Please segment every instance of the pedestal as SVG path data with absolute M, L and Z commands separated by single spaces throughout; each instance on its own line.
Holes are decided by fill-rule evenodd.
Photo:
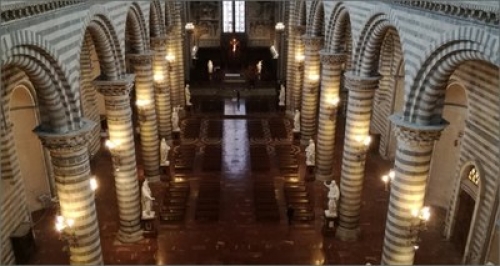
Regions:
M 163 181 L 168 181 L 170 178 L 170 166 L 168 165 L 160 165 L 160 170 L 162 178 L 160 179 Z
M 172 138 L 175 140 L 179 140 L 180 138 L 180 131 L 172 131 Z
M 144 237 L 148 237 L 150 238 L 155 237 L 157 236 L 157 232 L 155 224 L 155 220 L 156 216 L 151 216 L 153 217 L 143 217 L 141 220 L 142 227 L 143 229 L 143 233 Z
M 306 168 L 305 179 L 304 177 L 305 181 L 315 181 L 315 174 L 314 172 L 315 166 L 311 165 L 307 165 Z
M 337 217 L 329 216 L 325 214 L 324 215 L 324 223 L 323 225 L 322 232 L 324 236 L 334 237 L 335 235 L 336 226 Z

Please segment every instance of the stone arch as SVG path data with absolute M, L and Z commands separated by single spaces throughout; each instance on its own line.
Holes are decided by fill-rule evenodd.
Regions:
M 136 52 L 145 51 L 149 49 L 149 37 L 147 34 L 147 28 L 145 25 L 145 21 L 144 16 L 140 7 L 135 1 L 130 7 L 127 14 L 126 21 L 126 28 L 125 32 L 126 36 L 126 41 L 130 46 L 126 48 L 127 52 L 129 47 L 131 52 Z
M 309 34 L 313 36 L 324 36 L 325 34 L 325 15 L 323 1 L 321 0 L 317 0 L 313 2 L 310 12 L 309 21 L 308 27 L 309 25 L 308 34 Z
M 326 35 L 326 39 L 325 46 L 326 51 L 331 52 L 341 53 L 342 52 L 346 53 L 348 52 L 345 46 L 346 42 L 351 42 L 350 37 L 351 30 L 350 23 L 350 16 L 348 11 L 343 2 L 339 2 L 334 8 L 329 21 L 328 31 Z
M 97 5 L 91 7 L 88 14 L 83 23 L 82 31 L 80 36 L 82 36 L 79 49 L 80 54 L 85 41 L 85 36 L 88 32 L 92 35 L 92 39 L 96 46 L 96 50 L 99 50 L 99 57 L 101 62 L 101 57 L 107 59 L 99 64 L 102 64 L 101 68 L 104 73 L 103 74 L 110 78 L 115 78 L 124 74 L 125 74 L 125 64 L 124 57 L 118 36 L 116 32 L 116 27 L 108 17 L 108 13 L 105 6 Z
M 422 63 L 415 69 L 408 70 L 411 80 L 415 81 L 409 86 L 408 93 L 404 110 L 404 120 L 413 123 L 428 125 L 441 120 L 440 115 L 443 105 L 435 102 L 443 96 L 444 90 L 443 89 L 455 69 L 465 61 L 478 60 L 490 63 L 497 66 L 500 65 L 498 50 L 498 37 L 477 27 L 471 26 L 466 26 L 450 31 L 445 34 L 424 53 Z M 472 40 L 471 36 L 478 36 Z
M 356 44 L 355 54 L 353 56 L 353 70 L 356 75 L 361 76 L 370 76 L 377 75 L 380 51 L 384 38 L 389 29 L 393 29 L 399 38 L 400 33 L 397 21 L 392 17 L 383 13 L 377 12 L 369 18 L 362 31 Z
M 150 34 L 151 37 L 157 37 L 165 33 L 165 24 L 164 24 L 162 15 L 161 10 L 161 4 L 156 0 L 155 0 L 150 3 L 150 18 L 149 22 Z
M 165 4 L 165 24 L 167 31 L 174 23 L 173 19 L 174 17 L 174 2 L 172 1 L 166 1 Z
M 68 82 L 68 73 L 64 66 L 55 55 L 55 51 L 48 42 L 34 32 L 21 30 L 22 31 L 16 31 L 4 37 L 3 43 L 10 44 L 10 46 L 4 48 L 6 52 L 2 55 L 1 62 L 1 68 L 17 67 L 25 72 L 33 84 L 37 91 L 38 101 L 40 105 L 41 121 L 41 129 L 61 133 L 73 130 L 79 129 L 81 125 L 81 115 L 79 97 L 79 93 L 74 84 Z
M 298 0 L 296 1 L 295 2 L 295 11 L 293 19 L 294 23 L 291 25 L 306 26 L 307 24 L 307 12 L 306 1 L 302 0 Z

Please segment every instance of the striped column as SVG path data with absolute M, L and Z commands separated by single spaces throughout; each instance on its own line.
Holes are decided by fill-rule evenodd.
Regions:
M 400 115 L 392 115 L 390 118 L 391 122 L 395 124 L 395 133 L 398 139 L 398 144 L 395 161 L 395 176 L 391 183 L 391 187 L 390 196 L 381 263 L 385 265 L 412 265 L 414 261 L 415 251 L 413 243 L 417 238 L 416 234 L 410 234 L 409 229 L 412 223 L 415 224 L 415 218 L 411 215 L 412 210 L 418 210 L 423 207 L 426 188 L 427 178 L 429 174 L 430 164 L 434 143 L 439 138 L 442 131 L 446 125 L 445 121 L 437 125 L 423 126 L 405 122 Z
M 74 224 L 72 227 L 76 240 L 76 245 L 72 245 L 69 249 L 71 265 L 103 265 L 99 231 L 94 198 L 94 193 L 91 188 L 89 177 L 90 177 L 90 170 L 89 157 L 87 145 L 91 138 L 91 132 L 96 125 L 95 122 L 86 119 L 82 119 L 82 126 L 79 130 L 65 133 L 60 133 L 46 132 L 39 126 L 34 131 L 39 137 L 42 143 L 50 152 L 54 175 L 55 180 L 58 193 L 61 215 L 65 218 L 74 220 Z
M 301 145 L 308 145 L 310 139 L 313 138 L 316 133 L 316 119 L 318 100 L 320 77 L 320 58 L 319 51 L 323 43 L 323 37 L 312 36 L 308 35 L 301 36 L 305 46 L 305 53 L 304 72 L 301 105 Z
M 141 149 L 144 168 L 144 175 L 150 181 L 158 181 L 160 178 L 159 137 L 158 139 L 157 120 L 156 111 L 154 106 L 155 100 L 152 67 L 152 53 L 148 52 L 145 52 L 140 54 L 128 54 L 131 64 L 136 76 L 135 86 L 136 100 L 147 103 L 144 106 L 138 107 L 138 111 L 140 120 L 140 129 Z
M 328 181 L 333 179 L 333 169 L 332 169 L 334 157 L 335 139 L 336 122 L 340 85 L 342 65 L 346 59 L 346 55 L 341 53 L 330 53 L 323 50 L 320 52 L 322 67 L 321 83 L 320 104 L 317 139 L 316 144 L 316 179 L 320 181 Z
M 168 63 L 164 57 L 167 55 L 166 50 L 167 39 L 164 35 L 159 37 L 151 37 L 151 43 L 154 54 L 153 67 L 155 86 L 155 102 L 158 124 L 159 139 L 164 138 L 167 140 L 171 140 L 172 129 L 171 122 L 171 104 L 170 93 L 169 78 Z
M 344 75 L 346 88 L 348 89 L 348 103 L 344 146 L 341 172 L 340 193 L 339 216 L 339 226 L 336 232 L 336 237 L 344 241 L 353 241 L 357 239 L 359 235 L 359 222 L 361 203 L 361 194 L 363 186 L 364 171 L 366 156 L 366 149 L 362 139 L 369 135 L 370 119 L 372 108 L 372 104 L 375 90 L 378 85 L 379 77 L 363 77 L 355 76 L 352 72 L 348 72 Z
M 288 92 L 290 92 L 291 99 L 290 104 L 290 110 L 292 117 L 296 109 L 300 109 L 301 105 L 301 92 L 303 79 L 304 67 L 304 61 L 299 60 L 299 56 L 304 54 L 304 46 L 301 37 L 305 32 L 305 26 L 292 26 L 293 37 L 292 41 L 294 44 L 294 50 L 290 49 L 290 54 L 292 54 L 292 58 L 289 58 L 291 68 L 286 71 L 290 71 L 290 79 L 291 83 L 288 87 Z
M 114 156 L 119 156 L 117 159 L 113 160 L 115 183 L 119 213 L 120 225 L 117 239 L 122 242 L 133 242 L 143 239 L 140 221 L 141 212 L 135 151 L 134 134 L 132 123 L 132 111 L 130 105 L 130 91 L 134 84 L 134 75 L 128 74 L 120 80 L 107 81 L 105 80 L 94 80 L 94 86 L 99 92 L 104 95 L 105 101 L 106 115 L 109 132 L 109 138 L 116 146 L 113 151 Z
M 183 45 L 183 30 L 181 18 L 181 5 L 183 4 L 177 1 L 174 4 L 174 9 L 172 21 L 173 23 L 168 33 L 168 41 L 167 54 L 174 56 L 174 61 L 170 63 L 172 69 L 170 73 L 170 83 L 172 87 L 171 100 L 173 106 L 181 105 L 183 107 L 185 106 L 184 83 L 184 66 Z M 181 111 L 181 116 L 183 113 Z

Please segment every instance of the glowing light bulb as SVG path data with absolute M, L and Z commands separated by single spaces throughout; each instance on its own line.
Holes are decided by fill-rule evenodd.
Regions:
M 97 181 L 95 177 L 92 177 L 90 180 L 90 186 L 93 191 L 95 191 L 97 189 L 98 185 Z

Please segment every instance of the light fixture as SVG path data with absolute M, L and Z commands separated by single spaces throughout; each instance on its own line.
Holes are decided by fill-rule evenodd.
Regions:
M 148 109 L 150 102 L 149 100 L 140 99 L 136 101 L 136 104 L 138 108 L 139 114 L 139 118 L 141 122 L 143 122 L 147 121 L 147 116 L 146 112 Z
M 327 105 L 326 106 L 327 110 L 329 113 L 329 118 L 332 122 L 333 121 L 336 114 L 336 109 L 340 100 L 338 97 L 328 97 L 326 101 Z
M 58 232 L 59 232 L 60 236 L 60 240 L 62 240 L 67 241 L 70 246 L 73 247 L 77 247 L 78 245 L 78 240 L 75 231 L 73 227 L 74 223 L 74 219 L 67 219 L 61 215 L 57 215 L 56 218 L 56 222 L 55 227 Z
M 302 54 L 297 54 L 295 57 L 295 59 L 298 63 L 298 71 L 302 71 L 301 72 L 304 70 L 304 64 L 305 56 Z
M 159 73 L 155 73 L 153 77 L 155 82 L 159 82 L 163 81 L 164 77 L 163 74 Z
M 107 141 L 106 139 L 105 145 L 109 150 L 111 154 L 112 160 L 115 167 L 115 171 L 119 171 L 120 170 L 119 168 L 121 165 L 121 159 L 120 154 L 118 150 L 119 146 L 119 144 L 109 139 Z
M 371 136 L 367 135 L 367 136 L 358 135 L 354 137 L 355 141 L 359 144 L 358 147 L 358 152 L 360 152 L 356 155 L 358 161 L 362 161 L 363 155 L 365 155 L 368 149 L 371 142 Z
M 195 27 L 193 23 L 192 22 L 188 22 L 187 24 L 186 22 L 185 29 L 187 33 L 192 33 L 194 31 Z
M 395 171 L 394 170 L 390 170 L 388 174 L 382 176 L 381 178 L 384 183 L 385 191 L 388 191 L 389 189 L 390 182 L 394 179 L 395 175 Z
M 98 187 L 98 185 L 97 180 L 95 176 L 92 176 L 89 181 L 90 181 L 90 186 L 93 191 L 95 191 Z
M 415 251 L 419 248 L 419 244 L 421 240 L 419 236 L 419 233 L 427 230 L 427 223 L 431 215 L 429 206 L 425 206 L 419 209 L 412 209 L 411 212 L 412 219 L 409 226 L 408 230 L 410 239 L 407 244 L 414 247 Z
M 275 26 L 275 30 L 278 32 L 282 32 L 285 28 L 285 26 L 283 22 L 277 22 Z
M 175 59 L 175 55 L 169 54 L 165 56 L 165 59 L 170 63 L 174 61 Z

